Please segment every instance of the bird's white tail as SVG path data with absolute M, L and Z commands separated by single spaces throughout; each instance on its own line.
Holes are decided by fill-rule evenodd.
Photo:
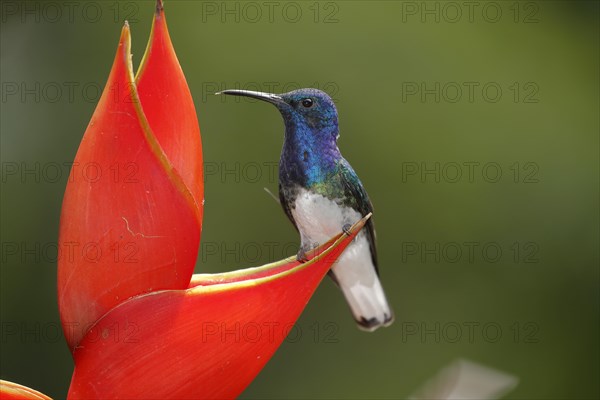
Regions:
M 370 255 L 369 245 L 365 236 L 359 234 L 356 240 L 344 252 L 332 267 L 331 274 L 343 293 L 359 328 L 368 331 L 373 331 L 382 326 L 388 326 L 393 323 L 394 316 L 386 297 Z

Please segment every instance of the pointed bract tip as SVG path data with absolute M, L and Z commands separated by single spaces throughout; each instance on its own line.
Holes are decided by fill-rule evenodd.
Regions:
M 370 212 L 354 224 L 349 230 L 352 233 L 357 230 L 358 230 L 362 229 L 368 220 L 372 217 L 373 213 L 371 212 Z
M 131 33 L 128 21 L 126 20 L 124 23 L 121 34 L 119 42 L 119 46 L 122 52 L 122 56 L 125 58 L 125 62 L 128 70 L 133 71 L 131 49 Z
M 156 13 L 159 14 L 164 10 L 164 7 L 163 0 L 157 0 L 156 3 Z
M 124 44 L 128 45 L 130 41 L 130 36 L 131 34 L 129 24 L 127 20 L 125 20 L 121 33 L 120 37 L 119 42 L 120 45 Z

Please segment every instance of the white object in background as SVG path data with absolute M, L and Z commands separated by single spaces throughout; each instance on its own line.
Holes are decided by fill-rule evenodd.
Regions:
M 446 366 L 436 375 L 425 383 L 416 393 L 409 397 L 409 400 L 494 400 L 499 399 L 517 386 L 518 382 L 517 377 L 501 371 L 467 360 L 459 359 Z

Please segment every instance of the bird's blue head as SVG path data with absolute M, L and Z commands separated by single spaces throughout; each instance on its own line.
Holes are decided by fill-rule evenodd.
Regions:
M 332 99 L 324 92 L 320 90 L 311 88 L 304 88 L 281 94 L 272 94 L 268 93 L 244 90 L 225 90 L 217 94 L 223 94 L 249 97 L 268 102 L 276 106 L 282 114 L 286 127 L 286 135 L 302 134 L 303 131 L 310 131 L 314 139 L 319 141 L 336 142 L 338 135 L 338 120 L 336 107 Z
M 317 89 L 300 89 L 279 95 L 282 101 L 274 103 L 282 114 L 286 127 L 286 134 L 302 134 L 303 131 L 311 131 L 311 137 L 317 141 L 336 143 L 338 135 L 338 119 L 336 106 L 330 97 L 324 92 Z
M 224 94 L 251 97 L 271 103 L 277 107 L 283 118 L 285 125 L 285 139 L 280 164 L 283 173 L 290 175 L 290 179 L 294 181 L 300 181 L 304 184 L 320 183 L 331 172 L 335 169 L 341 157 L 337 144 L 339 134 L 337 110 L 333 101 L 325 92 L 311 88 L 305 88 L 281 94 L 274 94 L 242 90 L 225 90 L 218 94 Z

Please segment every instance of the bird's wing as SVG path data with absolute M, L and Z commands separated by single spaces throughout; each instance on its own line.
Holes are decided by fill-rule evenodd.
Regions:
M 347 205 L 358 211 L 363 217 L 374 210 L 367 193 L 357 175 L 349 163 L 343 158 L 339 165 L 339 176 L 345 192 L 345 197 L 350 202 Z M 375 229 L 373 219 L 372 217 L 366 222 L 365 230 L 369 244 L 374 266 L 378 273 L 378 266 L 375 239 Z
M 287 201 L 286 199 L 290 199 L 290 194 L 288 193 L 284 193 L 284 190 L 281 184 L 279 184 L 279 195 L 280 203 L 284 211 L 288 218 L 292 223 L 298 232 L 298 228 L 292 214 L 290 206 L 292 203 L 291 201 Z

